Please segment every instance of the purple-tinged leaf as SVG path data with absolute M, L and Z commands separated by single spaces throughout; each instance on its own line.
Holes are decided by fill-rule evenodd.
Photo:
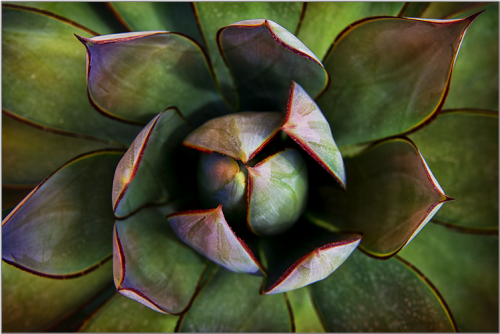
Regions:
M 158 115 L 141 131 L 117 166 L 113 182 L 112 202 L 116 217 L 124 217 L 137 210 L 144 205 L 156 200 L 171 201 L 181 194 L 185 188 L 187 180 L 183 180 L 179 175 L 187 175 L 190 168 L 186 159 L 179 159 L 182 139 L 189 133 L 190 129 L 175 109 L 170 109 Z M 194 174 L 194 167 L 191 172 Z
M 111 257 L 112 248 L 110 242 L 112 235 L 114 218 L 109 201 L 114 170 L 123 152 L 101 151 L 88 154 L 75 159 L 65 165 L 41 183 L 5 218 L 2 224 L 2 257 L 4 261 L 30 272 L 48 277 L 61 278 L 80 276 L 102 264 L 107 258 Z
M 115 284 L 117 291 L 126 296 L 133 299 L 158 312 L 176 314 L 181 312 L 187 307 L 193 296 L 199 282 L 204 269 L 206 260 L 177 238 L 165 219 L 165 213 L 157 208 L 145 208 L 127 219 L 116 222 L 113 237 L 113 268 Z
M 316 96 L 323 91 L 328 81 L 328 75 L 319 59 L 300 41 L 290 32 L 271 20 L 258 19 L 237 22 L 219 30 L 218 35 L 218 42 L 223 54 L 233 73 L 240 98 L 241 111 L 265 111 L 270 110 L 285 111 L 289 85 L 292 80 L 297 82 L 312 96 Z
M 360 246 L 374 256 L 387 257 L 394 255 L 407 244 L 427 223 L 445 202 L 449 201 L 450 197 L 446 196 L 421 155 L 412 142 L 405 139 L 393 139 L 373 146 L 357 156 L 345 160 L 347 177 L 350 181 L 349 189 L 345 191 L 331 186 L 320 186 L 316 189 L 311 189 L 310 207 L 307 217 L 319 224 L 325 224 L 336 230 L 357 232 L 363 235 Z
M 287 114 L 285 122 L 281 128 L 285 132 L 322 166 L 326 170 L 345 188 L 345 171 L 342 156 L 333 138 L 330 126 L 323 114 L 314 101 L 299 84 L 293 82 L 291 87 L 287 109 Z
M 242 161 L 246 163 L 256 154 L 276 135 L 284 121 L 284 116 L 276 112 L 241 112 L 220 117 L 210 120 L 194 131 L 184 140 L 183 144 L 188 147 L 206 152 L 216 152 L 221 153 Z
M 219 205 L 216 209 L 178 212 L 170 215 L 167 218 L 172 228 L 179 238 L 198 252 L 214 262 L 233 272 L 244 273 L 259 275 L 265 272 L 251 251 L 245 243 L 235 235 L 231 228 L 227 223 L 222 212 L 222 205 Z
M 431 117 L 442 105 L 446 96 L 452 69 L 467 28 L 477 16 L 476 14 L 465 19 L 441 21 L 388 17 L 370 18 L 356 22 L 347 29 L 338 37 L 325 58 L 325 66 L 332 79 L 327 91 L 317 101 L 331 127 L 339 146 L 358 144 L 400 134 L 416 127 Z
M 283 232 L 289 228 L 298 220 L 304 209 L 306 204 L 308 186 L 307 169 L 305 162 L 299 152 L 294 149 L 289 148 L 279 152 L 269 157 L 253 167 L 247 167 L 249 180 L 248 193 L 247 223 L 251 231 L 258 235 L 271 235 Z

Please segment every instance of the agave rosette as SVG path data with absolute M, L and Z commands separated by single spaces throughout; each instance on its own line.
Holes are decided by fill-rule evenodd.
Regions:
M 3 165 L 2 286 L 4 331 L 69 330 L 128 331 L 496 331 L 498 322 L 498 4 L 331 3 L 122 3 L 107 4 L 67 3 L 3 4 Z

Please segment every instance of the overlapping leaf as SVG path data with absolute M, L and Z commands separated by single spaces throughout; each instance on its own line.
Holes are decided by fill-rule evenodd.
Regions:
M 140 211 L 127 219 L 116 222 L 113 238 L 113 268 L 115 283 L 118 292 L 141 303 L 158 312 L 176 314 L 182 312 L 188 305 L 200 280 L 206 260 L 200 256 L 176 237 L 165 219 L 165 212 L 156 208 L 148 208 Z
M 448 21 L 429 21 L 401 18 L 375 18 L 359 21 L 343 32 L 332 47 L 324 61 L 325 67 L 332 78 L 329 88 L 317 101 L 320 108 L 329 122 L 336 141 L 339 146 L 357 144 L 399 134 L 413 128 L 426 120 L 440 107 L 444 100 L 452 68 L 461 42 L 467 28 L 477 15 L 465 19 Z
M 449 200 L 442 190 L 420 154 L 411 142 L 401 139 L 394 139 L 377 145 L 355 157 L 345 160 L 347 178 L 350 182 L 348 192 L 329 186 L 321 186 L 311 192 L 310 207 L 313 220 L 317 219 L 337 229 L 362 233 L 361 246 L 374 255 L 386 257 L 394 254 L 407 244 L 432 217 L 445 201 Z
M 427 163 L 442 186 L 456 201 L 444 206 L 435 216 L 438 220 L 466 227 L 498 229 L 498 170 L 499 166 L 498 157 L 499 148 L 498 143 L 498 112 L 483 112 L 475 110 L 468 111 L 467 110 L 442 113 L 428 126 L 410 135 L 410 137 L 415 143 L 426 159 Z
M 71 22 L 59 20 L 45 14 L 3 5 L 2 16 L 2 108 L 25 120 L 70 134 L 75 133 L 79 136 L 86 136 L 103 140 L 129 144 L 142 128 L 115 121 L 101 115 L 90 106 L 85 90 L 85 71 L 81 70 L 85 62 L 82 53 L 83 48 L 73 34 L 91 36 L 89 32 L 76 27 Z
M 109 202 L 114 169 L 123 152 L 102 151 L 80 157 L 67 164 L 33 190 L 4 220 L 2 224 L 2 257 L 4 261 L 32 272 L 47 276 L 64 277 L 79 276 L 85 271 L 100 265 L 105 258 L 110 256 L 112 251 L 111 240 L 114 218 Z
M 325 332 L 321 319 L 313 303 L 309 286 L 301 289 L 291 291 L 286 293 L 288 297 L 293 314 L 295 327 L 297 333 L 320 333 Z
M 308 94 L 314 97 L 324 90 L 328 80 L 328 75 L 319 59 L 299 40 L 291 33 L 275 22 L 263 19 L 236 22 L 218 31 L 218 43 L 225 59 L 229 65 L 234 76 L 240 99 L 241 111 L 285 111 L 289 88 L 292 80 L 297 82 L 306 90 Z
M 449 332 L 456 331 L 448 310 L 443 306 L 443 302 L 420 274 L 394 258 L 384 261 L 374 260 L 358 251 L 353 253 L 345 263 L 333 274 L 328 278 L 311 286 L 312 295 L 326 325 L 328 331 L 337 332 Z

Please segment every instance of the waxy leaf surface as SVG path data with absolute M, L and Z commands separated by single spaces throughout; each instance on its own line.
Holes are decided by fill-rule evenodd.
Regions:
M 498 62 L 499 56 L 499 11 L 498 3 L 490 3 L 485 12 L 483 12 L 467 30 L 467 36 L 462 43 L 455 67 L 454 68 L 449 92 L 443 108 L 481 108 L 485 109 L 498 110 L 499 102 L 499 66 Z
M 101 142 L 88 140 L 59 134 L 39 129 L 11 118 L 3 114 L 2 117 L 2 183 L 12 185 L 35 185 L 41 182 L 55 170 L 71 159 L 81 154 L 92 151 L 105 148 L 111 146 Z
M 409 136 L 414 141 L 441 185 L 456 201 L 446 205 L 436 214 L 435 218 L 445 222 L 467 227 L 482 228 L 498 228 L 498 173 L 499 167 L 498 154 L 499 150 L 498 139 L 499 133 L 497 112 L 471 111 L 443 112 L 429 125 Z
M 227 112 L 215 84 L 206 59 L 199 45 L 183 35 L 161 31 L 150 31 L 101 36 L 89 39 L 80 38 L 87 48 L 88 86 L 89 96 L 102 112 L 124 120 L 145 123 L 167 108 L 173 106 L 177 107 L 185 117 L 195 125 Z
M 118 21 L 113 15 L 111 11 L 107 8 L 105 3 L 93 2 L 9 2 L 10 3 L 25 6 L 32 7 L 50 12 L 68 19 L 96 32 L 98 35 L 117 33 L 125 31 Z
M 216 36 L 219 29 L 233 23 L 251 18 L 266 18 L 280 23 L 286 29 L 294 33 L 299 20 L 303 6 L 300 2 L 284 2 L 280 3 L 274 2 L 199 2 L 192 5 L 194 10 L 212 62 L 225 95 L 234 103 L 236 98 L 235 94 L 234 79 L 225 63 L 218 47 Z
M 234 23 L 220 30 L 218 34 L 218 42 L 234 76 L 239 95 L 241 111 L 264 111 L 273 110 L 281 112 L 285 111 L 290 85 L 292 80 L 297 82 L 313 97 L 317 96 L 326 86 L 328 79 L 328 75 L 318 58 L 299 40 L 291 33 L 278 24 L 269 20 L 260 19 L 256 20 L 248 20 Z
M 249 275 L 237 274 L 220 268 L 216 274 L 195 300 L 182 322 L 180 332 L 257 332 L 261 331 L 270 332 L 290 332 L 291 326 L 284 295 L 263 296 L 259 294 L 262 278 Z
M 435 224 L 431 222 L 411 244 L 400 253 L 401 257 L 409 261 L 422 271 L 437 288 L 443 296 L 455 317 L 459 330 L 466 332 L 497 332 L 499 322 L 498 290 L 499 276 L 498 236 L 492 236 L 467 234 L 460 231 Z
M 403 6 L 403 2 L 308 2 L 297 37 L 304 43 L 322 60 L 337 35 L 345 28 L 355 21 L 372 16 L 379 16 L 383 15 L 396 16 Z
M 351 180 L 347 192 L 331 186 L 321 186 L 317 189 L 311 189 L 311 211 L 315 217 L 340 230 L 360 232 L 363 236 L 361 247 L 377 256 L 387 257 L 393 255 L 408 243 L 438 210 L 444 202 L 448 200 L 419 153 L 410 141 L 400 139 L 396 139 L 381 143 L 353 158 L 345 159 L 347 180 Z
M 234 272 L 260 275 L 263 271 L 258 261 L 245 243 L 236 236 L 227 222 L 222 211 L 222 206 L 218 206 L 216 209 L 178 212 L 168 216 L 168 220 L 172 228 L 179 238 L 188 245 L 214 262 Z
M 113 268 L 115 283 L 118 292 L 143 304 L 156 311 L 166 313 L 179 313 L 185 309 L 192 297 L 205 265 L 206 260 L 177 238 L 165 218 L 165 212 L 156 208 L 148 208 L 140 211 L 127 219 L 116 222 L 113 240 Z
M 415 127 L 426 120 L 438 109 L 444 98 L 452 67 L 465 31 L 475 16 L 463 20 L 443 21 L 428 21 L 400 18 L 374 18 L 359 22 L 346 31 L 335 42 L 324 61 L 325 67 L 332 78 L 329 88 L 317 101 L 320 108 L 329 122 L 339 146 L 361 143 L 399 134 Z
M 115 141 L 126 144 L 130 144 L 141 128 L 116 121 L 103 116 L 93 109 L 88 100 L 85 85 L 85 60 L 82 56 L 84 49 L 73 35 L 91 36 L 89 32 L 75 27 L 70 24 L 39 13 L 5 7 L 2 12 L 2 107 L 28 121 L 60 131 L 96 138 L 106 141 Z
M 263 240 L 263 250 L 266 258 L 268 275 L 264 290 L 264 294 L 275 294 L 298 289 L 324 279 L 336 270 L 349 256 L 359 244 L 361 236 L 353 234 L 344 235 L 332 233 L 305 221 L 300 221 L 289 230 L 283 234 Z
M 253 157 L 266 143 L 270 141 L 279 130 L 284 120 L 283 114 L 275 112 L 242 112 L 216 118 L 207 122 L 189 134 L 183 143 L 185 146 L 204 151 L 221 153 L 242 161 L 245 163 Z
M 2 332 L 39 332 L 47 330 L 57 322 L 70 314 L 108 286 L 112 285 L 112 279 L 111 260 L 107 263 L 82 277 L 66 280 L 56 280 L 30 274 L 2 262 Z
M 345 263 L 333 274 L 328 278 L 311 286 L 312 295 L 326 325 L 328 331 L 338 332 L 454 332 L 455 329 L 447 311 L 433 289 L 428 285 L 423 276 L 401 262 L 393 258 L 386 261 L 382 261 L 371 258 L 358 251 L 353 253 Z
M 64 166 L 34 189 L 5 219 L 2 224 L 2 257 L 4 261 L 13 264 L 31 272 L 58 277 L 79 275 L 84 271 L 101 264 L 102 260 L 111 255 L 112 249 L 110 241 L 112 236 L 114 218 L 109 202 L 113 172 L 123 152 L 104 151 L 89 154 L 74 160 Z
M 187 184 L 190 167 L 185 165 L 190 162 L 186 159 L 180 159 L 182 152 L 181 141 L 191 130 L 175 110 L 169 109 L 153 118 L 136 138 L 118 165 L 114 176 L 112 198 L 113 206 L 116 216 L 121 217 L 128 215 L 144 205 L 156 200 L 171 201 L 183 193 L 182 190 Z
M 288 297 L 293 314 L 295 327 L 297 333 L 320 333 L 325 332 L 321 319 L 313 303 L 309 286 L 301 289 L 291 291 L 286 293 Z
M 173 333 L 178 320 L 178 316 L 168 315 L 153 311 L 133 300 L 116 293 L 110 300 L 91 317 L 79 331 L 84 332 L 165 332 Z
M 212 208 L 222 204 L 224 214 L 230 222 L 235 222 L 237 219 L 246 217 L 247 197 L 247 186 L 248 174 L 245 169 L 241 168 L 233 158 L 221 155 L 216 153 L 210 154 L 201 153 L 198 168 L 198 187 L 200 199 L 205 208 Z
M 196 40 L 198 44 L 203 45 L 203 42 L 191 4 L 186 2 L 115 2 L 110 4 L 128 28 L 132 31 L 141 31 L 162 30 L 184 34 Z
M 307 167 L 300 153 L 294 149 L 289 148 L 279 152 L 269 157 L 253 167 L 248 167 L 248 175 L 249 179 L 248 192 L 248 199 L 247 222 L 251 231 L 258 235 L 273 235 L 284 231 L 291 227 L 299 218 L 305 207 L 306 203 L 306 197 L 308 188 Z
M 341 184 L 345 189 L 345 173 L 342 156 L 333 138 L 330 126 L 315 102 L 305 91 L 301 86 L 293 81 L 287 109 L 287 116 L 284 124 L 281 129 L 284 131 L 295 141 Z

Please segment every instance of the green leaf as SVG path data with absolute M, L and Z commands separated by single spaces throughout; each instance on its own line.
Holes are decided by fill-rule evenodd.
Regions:
M 218 152 L 242 161 L 246 163 L 252 158 L 276 135 L 284 121 L 283 115 L 276 112 L 241 112 L 220 117 L 210 120 L 194 131 L 184 140 L 183 144 L 188 147 L 206 152 Z
M 325 89 L 328 81 L 328 75 L 319 59 L 299 40 L 291 33 L 275 22 L 266 19 L 260 19 L 236 22 L 220 30 L 217 39 L 220 49 L 234 76 L 239 95 L 240 107 L 242 111 L 285 111 L 291 80 L 298 82 L 311 96 L 316 96 Z
M 426 281 L 424 276 L 394 258 L 384 261 L 377 260 L 366 256 L 360 252 L 354 252 L 344 264 L 333 274 L 328 278 L 311 286 L 312 295 L 326 325 L 328 331 L 339 332 L 454 332 L 455 328 L 448 311 L 443 305 L 443 301 L 437 296 L 435 291 Z
M 228 112 L 215 85 L 207 60 L 201 48 L 196 42 L 181 34 L 159 31 L 150 31 L 101 36 L 90 38 L 78 37 L 87 48 L 88 88 L 90 98 L 101 112 L 126 121 L 146 123 L 159 113 L 172 106 L 177 107 L 184 116 L 195 125 Z
M 187 313 L 181 324 L 180 332 L 286 332 L 290 331 L 291 325 L 285 299 L 282 295 L 263 296 L 259 292 L 262 278 L 249 275 L 233 273 L 221 268 L 209 283 L 200 293 Z
M 112 283 L 111 261 L 82 277 L 66 280 L 56 280 L 30 274 L 2 262 L 2 332 L 30 332 L 43 331 L 51 327 L 58 321 L 69 315 Z
M 113 208 L 117 217 L 127 216 L 141 207 L 156 200 L 171 201 L 186 192 L 185 188 L 189 181 L 188 177 L 184 178 L 180 177 L 188 175 L 195 172 L 194 166 L 189 167 L 190 160 L 186 157 L 179 159 L 183 152 L 181 142 L 189 132 L 190 128 L 181 117 L 175 109 L 170 109 L 158 115 L 141 131 L 117 166 L 113 182 L 113 190 L 112 194 Z
M 222 204 L 215 209 L 207 210 L 185 211 L 175 213 L 168 216 L 167 218 L 173 230 L 182 241 L 207 258 L 216 263 L 233 272 L 260 275 L 265 272 L 256 258 L 248 247 L 241 239 L 236 236 L 227 222 L 222 211 Z
M 398 15 L 398 16 L 403 17 L 420 17 L 420 16 L 426 9 L 431 3 L 429 2 L 406 2 Z
M 480 7 L 484 6 L 484 3 L 478 2 L 431 2 L 424 10 L 420 17 L 424 18 L 433 19 L 445 19 L 454 18 L 461 13 L 477 9 Z
M 427 162 L 441 185 L 456 201 L 443 207 L 435 217 L 442 221 L 467 227 L 482 228 L 498 228 L 498 172 L 499 168 L 498 157 L 499 148 L 498 143 L 499 130 L 498 125 L 498 112 L 485 112 L 464 110 L 460 111 L 442 112 L 432 123 L 420 130 L 410 135 L 411 138 L 425 157 Z
M 186 2 L 114 2 L 109 4 L 129 28 L 130 31 L 141 31 L 162 30 L 180 33 L 184 34 L 194 39 L 200 46 L 204 44 L 191 4 Z
M 289 228 L 298 220 L 304 209 L 306 204 L 306 197 L 308 188 L 307 167 L 302 157 L 299 152 L 292 148 L 288 148 L 269 157 L 253 167 L 247 167 L 249 175 L 247 221 L 248 225 L 252 232 L 258 235 L 272 235 L 283 232 Z
M 285 132 L 322 166 L 326 170 L 345 188 L 345 171 L 342 156 L 336 144 L 332 135 L 330 126 L 325 118 L 323 114 L 314 101 L 305 91 L 301 86 L 293 82 L 290 91 L 290 96 L 287 105 L 287 116 L 285 122 L 281 128 Z
M 498 332 L 499 311 L 498 288 L 499 280 L 498 236 L 489 236 L 466 234 L 456 230 L 430 223 L 411 244 L 400 253 L 403 258 L 409 261 L 421 270 L 435 285 L 446 301 L 454 315 L 460 331 L 471 332 Z
M 498 64 L 499 54 L 499 38 L 498 3 L 492 3 L 487 8 L 485 12 L 480 15 L 467 31 L 467 36 L 462 43 L 455 67 L 454 68 L 449 92 L 443 108 L 481 108 L 494 110 L 498 110 L 499 100 L 498 96 L 499 86 Z
M 153 311 L 131 299 L 125 297 L 119 294 L 115 294 L 106 304 L 90 317 L 83 327 L 78 331 L 85 332 L 143 332 L 164 332 L 173 333 L 179 316 L 168 315 Z
M 297 334 L 298 333 L 320 333 L 325 332 L 321 319 L 313 303 L 311 294 L 310 287 L 304 287 L 304 288 L 291 291 L 286 293 L 288 297 L 292 311 Z
M 148 208 L 140 211 L 127 219 L 116 222 L 113 239 L 113 267 L 115 283 L 118 292 L 141 303 L 150 308 L 159 312 L 177 314 L 185 310 L 192 298 L 204 268 L 205 260 L 177 238 L 165 219 L 165 212 L 157 208 Z
M 248 173 L 244 167 L 240 167 L 234 159 L 217 153 L 209 154 L 200 153 L 200 161 L 198 165 L 198 189 L 200 199 L 205 209 L 216 207 L 222 204 L 224 216 L 232 223 L 244 222 L 246 217 L 247 197 L 247 187 Z
M 113 146 L 105 143 L 76 137 L 67 136 L 33 127 L 28 123 L 24 123 L 2 114 L 2 183 L 12 185 L 35 185 L 41 182 L 55 170 L 71 159 L 81 154 L 100 149 L 108 148 Z
M 208 50 L 209 55 L 212 62 L 225 95 L 234 103 L 235 98 L 235 85 L 233 77 L 219 52 L 216 36 L 219 29 L 233 23 L 251 18 L 265 18 L 278 22 L 286 29 L 293 32 L 298 24 L 303 6 L 300 2 L 284 2 L 280 3 L 276 2 L 198 2 L 193 4 L 197 19 Z M 253 111 L 251 110 L 242 110 L 245 111 Z
M 295 290 L 324 279 L 334 272 L 349 256 L 357 247 L 361 239 L 361 235 L 353 234 L 342 235 L 326 231 L 305 221 L 300 221 L 287 232 L 274 237 L 263 239 L 262 243 L 269 274 L 267 278 L 263 293 L 268 294 L 275 294 Z
M 104 3 L 90 2 L 10 2 L 13 4 L 37 8 L 43 10 L 56 14 L 82 25 L 94 31 L 98 34 L 108 34 L 117 33 L 125 31 L 118 21 Z
M 46 276 L 59 278 L 77 276 L 102 264 L 103 259 L 111 256 L 112 249 L 111 244 L 112 230 L 114 219 L 110 199 L 113 172 L 123 152 L 101 151 L 82 156 L 68 163 L 34 189 L 2 222 L 2 259 L 7 262 L 31 272 Z
M 67 133 L 73 133 L 103 140 L 129 144 L 140 130 L 139 127 L 121 123 L 103 116 L 94 110 L 89 103 L 85 86 L 85 61 L 83 55 L 83 48 L 73 34 L 90 36 L 89 32 L 78 28 L 66 21 L 61 21 L 51 16 L 25 10 L 11 8 L 7 5 L 2 6 L 2 108 L 26 121 Z
M 351 182 L 347 191 L 331 186 L 320 186 L 316 189 L 312 189 L 309 209 L 313 221 L 326 224 L 340 230 L 360 232 L 363 236 L 361 247 L 376 256 L 387 257 L 395 254 L 411 240 L 449 198 L 444 193 L 428 168 L 420 153 L 411 142 L 401 139 L 394 139 L 376 145 L 357 156 L 345 160 L 347 178 Z
M 434 114 L 443 101 L 451 72 L 460 43 L 468 26 L 477 15 L 462 20 L 444 21 L 429 21 L 401 18 L 373 18 L 358 22 L 343 32 L 330 50 L 325 61 L 325 66 L 332 79 L 329 88 L 317 101 L 320 108 L 329 122 L 339 146 L 357 144 L 403 133 L 419 125 Z
M 302 41 L 322 60 L 337 35 L 355 21 L 372 16 L 379 16 L 383 15 L 396 16 L 401 9 L 403 4 L 402 2 L 309 2 L 307 5 L 297 37 Z

